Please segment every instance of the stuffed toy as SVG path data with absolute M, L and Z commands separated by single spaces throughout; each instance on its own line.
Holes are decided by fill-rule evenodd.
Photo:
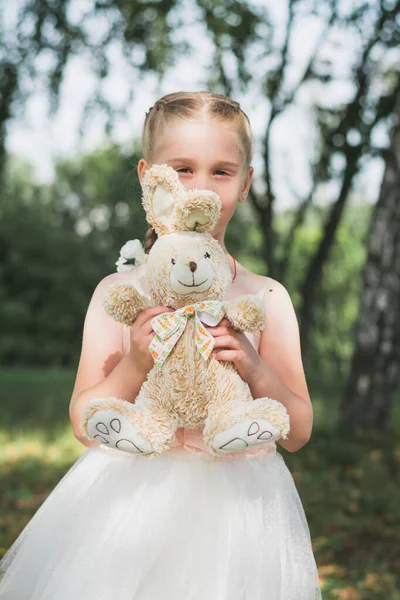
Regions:
M 118 449 L 152 458 L 167 450 L 174 438 L 177 428 L 202 429 L 204 442 L 214 457 L 227 452 L 237 452 L 255 445 L 287 438 L 289 430 L 289 416 L 283 404 L 268 397 L 253 399 L 249 386 L 241 378 L 233 362 L 216 360 L 213 356 L 214 337 L 202 324 L 216 326 L 225 316 L 236 331 L 252 333 L 265 327 L 265 308 L 256 295 L 244 295 L 229 301 L 223 301 L 231 284 L 231 272 L 222 247 L 211 235 L 219 217 L 221 201 L 218 195 L 208 190 L 185 190 L 176 171 L 167 165 L 153 165 L 145 174 L 142 184 L 143 192 L 142 199 L 148 221 L 159 236 L 149 252 L 146 263 L 146 281 L 150 294 L 150 300 L 138 292 L 131 283 L 112 283 L 106 290 L 104 304 L 107 311 L 118 322 L 131 326 L 139 314 L 148 306 L 163 305 L 175 309 L 153 318 L 151 324 L 155 333 L 149 348 L 155 362 L 133 403 L 113 397 L 90 400 L 84 408 L 80 425 L 83 436 Z M 129 250 L 144 263 L 144 252 L 137 239 L 124 246 L 117 264 L 122 272 L 130 267 Z

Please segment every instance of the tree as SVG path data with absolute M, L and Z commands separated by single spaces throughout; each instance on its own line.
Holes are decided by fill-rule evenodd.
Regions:
M 397 391 L 400 369 L 400 92 L 396 109 L 397 121 L 393 129 L 390 147 L 384 154 L 385 168 L 380 194 L 372 216 L 368 239 L 368 254 L 364 270 L 363 287 L 356 333 L 356 344 L 351 364 L 351 368 L 340 410 L 340 418 L 341 426 L 351 430 L 374 428 L 383 430 L 388 424 Z
M 196 51 L 196 36 L 178 37 L 177 30 L 192 30 L 196 26 L 205 31 L 197 17 L 203 13 L 208 25 L 214 32 L 214 57 L 220 61 L 222 49 L 231 48 L 233 55 L 237 57 L 240 79 L 244 81 L 251 79 L 244 61 L 247 48 L 261 38 L 258 25 L 266 22 L 265 10 L 237 0 L 212 2 L 208 0 L 192 0 L 191 11 L 179 0 L 168 0 L 161 2 L 157 0 L 94 0 L 91 7 L 82 9 L 78 0 L 19 0 L 7 7 L 7 15 L 15 15 L 6 21 L 6 10 L 0 11 L 0 168 L 4 165 L 4 146 L 8 120 L 23 113 L 25 100 L 37 87 L 38 81 L 43 81 L 48 92 L 52 112 L 57 110 L 61 85 L 66 68 L 72 58 L 77 55 L 88 60 L 97 79 L 97 84 L 88 100 L 82 116 L 82 126 L 93 111 L 104 114 L 106 130 L 111 130 L 117 115 L 123 116 L 134 99 L 136 89 L 146 73 L 154 74 L 161 81 L 180 56 L 185 56 Z M 126 74 L 126 98 L 117 105 L 109 100 L 103 84 L 112 70 L 113 57 L 116 47 L 122 55 Z M 218 73 L 218 79 L 211 87 L 219 85 L 222 71 L 213 69 L 211 79 Z M 41 59 L 49 66 L 44 69 Z
M 335 236 L 351 191 L 355 177 L 361 168 L 361 162 L 375 153 L 372 136 L 376 127 L 392 114 L 400 88 L 400 74 L 397 67 L 393 68 L 389 60 L 389 68 L 386 64 L 382 46 L 383 39 L 387 50 L 398 45 L 400 34 L 398 27 L 392 28 L 400 14 L 400 1 L 388 6 L 381 2 L 378 10 L 373 10 L 370 17 L 374 18 L 372 30 L 365 42 L 358 63 L 354 68 L 354 95 L 351 101 L 343 106 L 333 109 L 320 107 L 321 132 L 324 138 L 320 156 L 316 169 L 316 182 L 325 180 L 332 172 L 332 161 L 342 155 L 343 163 L 339 192 L 336 199 L 332 204 L 329 215 L 323 227 L 319 244 L 311 260 L 304 279 L 302 294 L 302 305 L 300 311 L 300 329 L 303 351 L 307 349 L 308 339 L 313 323 L 316 296 L 321 283 L 323 270 L 334 242 Z M 362 24 L 365 14 L 355 13 L 349 21 L 355 18 Z M 381 82 L 387 80 L 379 93 L 376 88 L 377 78 Z M 388 70 L 392 77 L 386 76 Z M 378 53 L 379 59 L 374 58 Z M 392 32 L 388 36 L 385 32 Z
M 321 226 L 320 239 L 304 272 L 299 319 L 303 353 L 306 353 L 316 311 L 316 301 L 322 285 L 323 275 L 356 177 L 371 156 L 377 155 L 373 137 L 377 128 L 383 124 L 393 111 L 398 88 L 398 77 L 400 29 L 399 25 L 400 1 L 384 2 L 354 1 L 345 5 L 335 0 L 316 3 L 298 0 L 287 0 L 287 18 L 282 43 L 275 39 L 277 27 L 270 26 L 268 40 L 270 51 L 267 57 L 259 57 L 264 70 L 259 69 L 259 81 L 253 69 L 252 85 L 260 83 L 260 99 L 263 95 L 268 101 L 265 109 L 268 116 L 262 146 L 265 191 L 258 192 L 252 187 L 250 199 L 262 231 L 261 252 L 267 267 L 268 274 L 291 287 L 291 282 L 287 278 L 295 246 L 295 239 L 315 198 L 326 182 L 338 182 L 338 196 L 331 198 L 329 211 Z M 295 105 L 299 97 L 312 84 L 320 89 L 319 99 L 315 104 L 315 130 L 319 145 L 315 148 L 306 148 L 309 159 L 310 185 L 309 192 L 302 198 L 290 180 L 290 171 L 287 176 L 298 205 L 287 231 L 278 230 L 276 208 L 276 181 L 272 166 L 275 147 L 272 134 L 278 120 Z M 318 18 L 321 29 L 301 71 L 293 79 L 293 41 L 300 27 L 305 25 L 305 16 Z M 223 44 L 219 43 L 220 26 L 207 15 L 211 12 L 210 3 L 204 3 L 204 18 L 210 33 L 222 54 L 217 62 L 220 86 L 225 93 L 239 92 L 241 79 L 236 73 L 230 74 Z M 327 59 L 327 48 L 331 45 L 338 47 L 349 43 L 350 38 L 359 44 L 351 57 L 346 77 L 352 91 L 348 101 L 332 103 L 333 91 L 343 85 L 335 64 L 334 50 Z

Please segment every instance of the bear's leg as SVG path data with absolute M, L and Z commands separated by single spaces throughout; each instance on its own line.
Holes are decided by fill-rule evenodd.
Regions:
M 149 454 L 153 452 L 153 448 L 151 444 L 140 432 L 135 425 L 134 419 L 135 409 L 134 405 L 130 402 L 113 397 L 93 399 L 86 405 L 82 412 L 82 416 L 80 426 L 83 435 L 100 443 L 123 451 L 135 454 Z
M 289 417 L 283 404 L 270 398 L 261 398 L 253 400 L 249 387 L 240 377 L 232 364 L 224 364 L 218 363 L 218 367 L 212 368 L 213 397 L 210 401 L 203 436 L 212 454 L 241 451 L 253 446 L 278 440 L 282 437 L 286 437 L 289 430 Z
M 89 402 L 82 413 L 81 430 L 84 435 L 101 443 L 130 453 L 143 455 L 156 456 L 167 448 L 174 437 L 177 426 L 177 419 L 169 411 L 155 403 L 141 391 L 134 404 L 126 401 L 115 398 L 96 399 Z
M 148 441 L 152 446 L 154 455 L 158 455 L 165 451 L 170 445 L 175 435 L 179 423 L 178 418 L 171 406 L 171 402 L 169 398 L 165 397 L 161 399 L 158 396 L 160 390 L 149 390 L 150 386 L 146 386 L 147 380 L 138 395 L 136 402 L 140 407 L 141 410 L 136 413 L 134 417 L 135 424 L 138 430 Z M 151 395 L 157 395 L 157 401 L 152 398 Z

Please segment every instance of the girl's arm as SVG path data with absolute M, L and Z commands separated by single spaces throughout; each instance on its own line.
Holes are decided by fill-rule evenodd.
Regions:
M 73 431 L 76 438 L 89 448 L 99 443 L 84 438 L 79 431 L 79 424 L 83 407 L 90 399 L 112 396 L 132 402 L 136 399 L 139 390 L 146 377 L 146 373 L 137 368 L 129 353 L 122 357 L 123 347 L 122 332 L 124 327 L 107 314 L 103 305 L 104 292 L 110 283 L 126 281 L 126 275 L 119 273 L 113 273 L 102 280 L 95 289 L 86 314 L 83 331 L 82 349 L 75 383 L 70 403 L 69 412 Z
M 261 334 L 259 353 L 245 334 L 234 330 L 226 317 L 215 327 L 205 326 L 215 337 L 215 352 L 214 357 L 218 360 L 234 362 L 242 379 L 247 382 L 254 398 L 268 397 L 280 401 L 287 409 L 290 420 L 290 431 L 286 440 L 281 439 L 276 442 L 289 451 L 295 452 L 307 443 L 311 435 L 313 420 L 313 411 L 303 369 L 299 332 L 296 316 L 289 294 L 282 284 L 268 277 L 268 286 L 265 293 L 264 300 L 266 311 L 266 325 Z
M 290 431 L 286 440 L 280 439 L 277 443 L 287 450 L 293 452 L 298 450 L 307 443 L 311 436 L 313 420 L 313 411 L 305 377 L 302 361 L 299 331 L 296 315 L 290 296 L 284 286 L 272 279 L 265 292 L 266 325 L 261 335 L 259 351 L 262 362 L 255 375 L 249 383 L 254 398 L 267 396 L 278 400 L 284 404 L 290 417 Z

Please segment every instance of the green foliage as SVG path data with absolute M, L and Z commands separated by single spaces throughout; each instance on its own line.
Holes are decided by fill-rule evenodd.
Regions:
M 0 405 L 0 420 L 2 432 L 8 431 L 10 435 L 14 434 L 31 438 L 43 438 L 44 443 L 53 443 L 62 434 L 68 420 L 68 406 L 74 383 L 75 371 L 60 369 L 35 370 L 30 368 L 14 368 L 12 369 L 0 369 L 0 381 L 2 392 L 2 401 Z
M 30 202 L 25 202 L 16 196 L 7 195 L 2 205 L 0 236 L 0 246 L 3 259 L 0 266 L 1 324 L 0 359 L 3 364 L 55 364 L 67 364 L 76 350 L 75 340 L 81 336 L 81 328 L 76 319 L 77 314 L 83 319 L 82 302 L 89 294 L 91 283 L 87 278 L 79 287 L 75 285 L 75 267 L 85 250 L 83 240 L 69 235 L 68 231 L 54 227 L 51 216 L 45 205 L 37 198 L 33 197 Z
M 116 269 L 115 264 L 120 248 L 128 239 L 136 237 L 143 239 L 146 227 L 136 173 L 132 174 L 137 155 L 126 156 L 114 145 L 73 162 L 64 162 L 57 166 L 58 179 L 52 186 L 36 186 L 25 168 L 16 167 L 2 191 L 0 199 L 0 250 L 2 257 L 0 268 L 0 323 L 2 334 L 0 341 L 0 362 L 4 365 L 61 366 L 76 364 L 79 355 L 84 317 L 93 290 L 102 278 Z
M 353 352 L 355 328 L 362 289 L 362 275 L 366 257 L 366 249 L 365 240 L 367 235 L 372 209 L 370 205 L 354 205 L 350 204 L 338 229 L 331 255 L 324 268 L 322 282 L 317 301 L 314 321 L 315 325 L 311 333 L 310 346 L 307 359 L 313 365 L 312 372 L 317 373 L 319 379 L 337 383 L 341 388 L 348 373 L 350 360 Z
M 324 267 L 322 282 L 315 305 L 314 326 L 311 332 L 310 343 L 303 357 L 308 381 L 322 392 L 328 392 L 332 385 L 336 391 L 341 390 L 347 373 L 354 344 L 354 332 L 362 286 L 362 274 L 366 256 L 366 247 L 365 242 L 368 230 L 372 206 L 367 204 L 354 204 L 349 203 L 337 232 L 336 239 L 329 258 Z M 285 281 L 298 316 L 301 303 L 301 291 L 306 271 L 320 240 L 322 224 L 330 207 L 312 206 L 308 210 L 304 224 L 296 231 Z M 295 211 L 288 211 L 277 219 L 278 240 L 277 257 L 281 258 L 282 242 L 285 238 L 295 216 Z
M 271 49 L 272 26 L 269 17 L 268 10 L 259 5 L 235 0 L 196 0 L 196 4 L 200 10 L 201 18 L 212 40 L 214 48 L 214 54 L 210 69 L 209 89 L 215 90 L 228 95 L 233 95 L 233 87 L 244 92 L 254 76 L 254 63 L 248 59 L 248 55 L 253 55 L 256 51 L 258 61 L 267 56 Z M 226 66 L 227 58 L 236 65 L 234 79 L 228 75 L 229 70 Z
M 89 154 L 73 160 L 60 161 L 56 166 L 56 178 L 52 188 L 55 202 L 68 217 L 75 230 L 83 235 L 89 244 L 99 245 L 111 251 L 107 267 L 113 272 L 115 260 L 113 260 L 115 253 L 131 236 L 143 239 L 147 226 L 144 211 L 141 202 L 141 191 L 136 170 L 139 157 L 137 149 L 127 155 L 120 147 L 114 144 L 110 144 Z
M 238 207 L 234 216 L 229 223 L 225 237 L 225 243 L 231 254 L 242 264 L 254 272 L 265 275 L 265 262 L 260 251 L 262 244 L 262 237 L 260 229 L 258 225 L 255 221 L 248 204 L 242 202 Z

